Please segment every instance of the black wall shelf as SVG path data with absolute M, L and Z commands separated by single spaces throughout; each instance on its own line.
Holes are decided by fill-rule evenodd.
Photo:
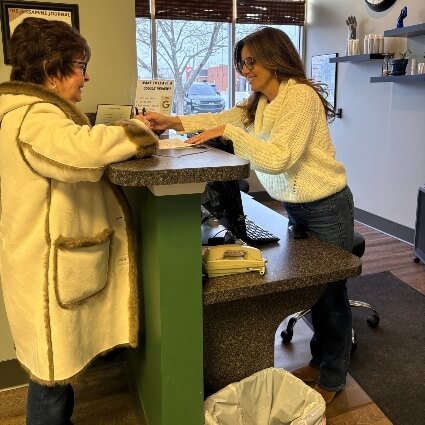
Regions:
M 395 83 L 405 83 L 424 82 L 425 84 L 425 74 L 419 74 L 417 75 L 409 75 L 389 76 L 371 77 L 370 80 L 371 83 L 386 83 L 390 82 Z
M 389 30 L 384 31 L 384 37 L 414 37 L 418 36 L 425 35 L 425 23 L 421 23 L 423 24 L 419 24 L 405 27 L 401 28 L 397 28 Z
M 405 37 L 407 38 L 421 36 L 425 35 L 425 23 L 414 25 L 401 28 L 397 28 L 384 31 L 384 37 Z M 385 76 L 373 77 L 370 78 L 370 83 L 425 83 L 425 74 L 419 74 L 417 75 Z M 365 54 L 346 56 L 341 56 L 329 59 L 329 63 L 349 62 L 353 63 L 358 62 L 365 62 L 375 60 L 383 60 L 385 56 L 384 54 L 376 54 Z
M 329 59 L 330 64 L 331 63 L 348 62 L 364 62 L 372 60 L 379 60 L 384 58 L 384 54 L 380 54 L 377 53 L 373 54 L 361 54 L 359 55 L 341 56 Z

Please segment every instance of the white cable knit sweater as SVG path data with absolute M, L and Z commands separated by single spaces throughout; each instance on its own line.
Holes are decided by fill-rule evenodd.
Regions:
M 322 199 L 338 192 L 346 186 L 346 176 L 344 166 L 335 159 L 335 151 L 330 135 L 323 106 L 317 93 L 307 85 L 290 80 L 281 83 L 278 94 L 272 102 L 268 103 L 266 97 L 262 96 L 259 101 L 254 122 L 249 128 L 245 129 L 243 123 L 245 108 L 236 107 L 218 114 L 204 114 L 185 116 L 179 116 L 185 132 L 199 131 L 225 124 L 224 137 L 233 140 L 235 154 L 249 160 L 260 181 L 271 197 L 280 201 L 300 203 Z

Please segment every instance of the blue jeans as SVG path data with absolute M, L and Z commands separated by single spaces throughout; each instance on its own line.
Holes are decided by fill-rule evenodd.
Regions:
M 311 308 L 311 315 L 314 334 L 310 344 L 312 357 L 310 365 L 320 369 L 319 386 L 328 391 L 338 391 L 344 387 L 350 359 L 351 348 L 352 318 L 345 280 L 328 284 L 323 295 Z M 323 240 L 334 243 L 351 252 L 353 247 L 354 225 L 354 209 L 353 196 L 348 186 L 341 191 L 322 200 L 306 203 L 283 203 L 288 215 L 289 225 L 294 224 L 301 225 L 312 234 Z
M 72 425 L 71 419 L 74 405 L 74 393 L 71 384 L 66 385 L 44 386 L 30 380 L 29 384 L 27 400 L 27 410 L 26 425 Z

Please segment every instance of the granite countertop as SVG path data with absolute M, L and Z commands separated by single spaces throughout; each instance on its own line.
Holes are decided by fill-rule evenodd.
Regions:
M 350 277 L 358 276 L 361 272 L 361 259 L 334 245 L 317 239 L 310 235 L 306 240 L 294 240 L 287 232 L 287 219 L 257 202 L 247 195 L 242 194 L 245 212 L 251 219 L 280 237 L 280 242 L 261 246 L 260 249 L 267 260 L 265 276 L 255 272 L 245 273 L 209 279 L 204 284 L 203 296 L 205 304 L 212 304 L 320 285 Z M 216 149 L 203 147 L 199 148 L 159 150 L 155 156 L 112 164 L 107 169 L 107 175 L 112 183 L 122 186 L 154 186 L 196 183 L 211 181 L 239 180 L 249 176 L 249 162 L 239 157 Z
M 112 164 L 107 169 L 107 175 L 112 183 L 122 186 L 151 186 L 195 183 L 211 181 L 219 181 L 238 180 L 248 177 L 250 171 L 249 162 L 239 157 L 213 148 L 200 147 L 182 149 L 159 149 L 156 154 L 148 158 L 138 159 Z
M 244 212 L 259 225 L 279 236 L 280 241 L 258 247 L 268 261 L 266 265 L 266 273 L 262 276 L 257 272 L 251 272 L 212 278 L 208 279 L 204 284 L 203 297 L 206 305 L 263 295 L 315 286 L 356 276 L 361 273 L 361 259 L 335 245 L 318 239 L 311 235 L 306 239 L 294 240 L 287 231 L 288 219 L 243 194 Z

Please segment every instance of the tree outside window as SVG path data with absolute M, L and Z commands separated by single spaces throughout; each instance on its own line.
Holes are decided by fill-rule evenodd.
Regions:
M 175 20 L 156 20 L 156 54 L 157 62 L 154 68 L 152 63 L 151 24 L 150 19 L 142 18 L 136 18 L 137 62 L 139 79 L 149 79 L 154 78 L 174 80 L 175 89 L 174 96 L 173 112 L 177 114 L 204 112 L 209 112 L 208 105 L 213 113 L 221 109 L 216 107 L 222 98 L 223 109 L 233 106 L 231 89 L 236 93 L 234 97 L 236 103 L 248 95 L 250 90 L 247 80 L 236 73 L 234 84 L 229 84 L 231 76 L 233 45 L 230 45 L 232 24 L 219 22 L 207 22 Z M 190 93 L 197 90 L 189 90 L 194 84 L 198 84 L 211 85 L 217 96 L 192 98 Z M 294 25 L 272 25 L 285 31 L 291 38 L 296 46 L 300 47 L 300 35 L 301 27 Z M 236 41 L 259 28 L 262 25 L 252 24 L 235 24 L 235 35 Z M 156 68 L 156 76 L 152 70 Z M 199 103 L 206 103 L 200 107 Z M 198 108 L 193 102 L 198 103 Z

